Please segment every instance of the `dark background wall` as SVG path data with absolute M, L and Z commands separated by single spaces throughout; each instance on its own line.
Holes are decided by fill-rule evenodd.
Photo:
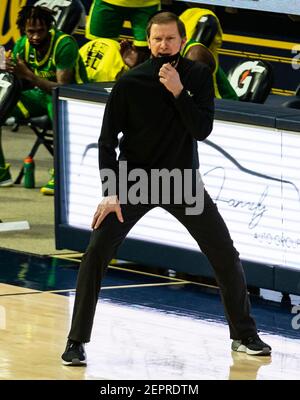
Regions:
M 300 58 L 300 20 L 299 15 L 297 20 L 285 14 L 239 9 L 233 14 L 226 12 L 226 7 L 216 6 L 213 8 L 220 21 L 225 34 L 222 48 L 220 54 L 220 59 L 222 67 L 227 71 L 241 59 L 247 59 L 262 58 L 270 62 L 273 66 L 275 74 L 273 89 L 281 94 L 293 94 L 293 92 L 299 84 L 299 69 L 292 68 L 291 62 L 295 56 Z M 5 45 L 6 49 L 11 48 L 19 35 L 15 24 L 16 18 L 19 8 L 25 4 L 34 4 L 35 0 L 1 0 L 0 15 L 0 44 Z M 162 8 L 174 11 L 178 15 L 189 7 L 201 6 L 201 4 L 191 3 L 184 1 L 163 1 L 163 3 L 167 2 L 172 4 L 163 4 Z M 226 35 L 236 35 L 256 39 L 249 44 L 247 40 L 242 38 L 238 41 L 233 41 L 227 40 Z M 83 28 L 74 33 L 80 45 L 86 41 Z M 87 14 L 93 0 L 81 0 L 85 7 Z M 124 28 L 124 35 L 130 35 L 130 30 Z M 261 38 L 268 41 L 261 45 Z M 205 9 L 210 7 L 202 5 Z M 299 50 L 294 46 L 299 45 Z

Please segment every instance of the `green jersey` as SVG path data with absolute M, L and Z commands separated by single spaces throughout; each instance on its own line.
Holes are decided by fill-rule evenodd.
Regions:
M 56 71 L 65 69 L 74 70 L 74 81 L 71 83 L 84 83 L 88 82 L 87 76 L 84 64 L 80 56 L 78 46 L 75 40 L 72 36 L 51 28 L 50 33 L 51 37 L 49 49 L 43 58 L 39 59 L 36 51 L 34 47 L 30 45 L 29 41 L 26 35 L 22 36 L 16 43 L 13 50 L 13 57 L 16 58 L 18 54 L 20 58 L 24 60 L 32 71 L 39 77 L 56 82 Z

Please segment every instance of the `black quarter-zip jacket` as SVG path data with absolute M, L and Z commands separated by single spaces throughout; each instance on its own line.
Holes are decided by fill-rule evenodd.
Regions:
M 99 142 L 99 162 L 100 174 L 102 169 L 113 169 L 118 176 L 118 160 L 127 161 L 128 171 L 139 167 L 149 173 L 153 169 L 194 169 L 199 169 L 199 164 L 197 148 L 197 140 L 204 140 L 210 133 L 213 126 L 214 104 L 214 91 L 212 77 L 210 71 L 206 65 L 180 57 L 178 64 L 176 68 L 184 88 L 177 99 L 159 82 L 158 69 L 154 59 L 150 59 L 123 75 L 115 84 L 106 105 Z M 117 161 L 116 147 L 119 146 L 120 153 Z M 123 135 L 120 141 L 118 141 L 118 135 L 121 131 Z

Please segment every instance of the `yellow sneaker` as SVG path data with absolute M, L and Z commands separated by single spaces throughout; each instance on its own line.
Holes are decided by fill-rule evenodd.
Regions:
M 43 186 L 40 190 L 44 195 L 54 195 L 55 187 L 54 173 L 54 169 L 49 170 L 51 177 L 47 184 Z
M 10 166 L 10 164 L 5 164 L 5 167 L 0 167 L 0 187 L 6 187 L 13 186 L 13 181 L 9 170 Z

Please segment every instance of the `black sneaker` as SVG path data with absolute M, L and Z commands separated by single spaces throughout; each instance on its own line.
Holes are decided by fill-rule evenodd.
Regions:
M 260 339 L 258 335 L 254 335 L 256 336 L 249 337 L 248 339 L 238 340 L 233 340 L 231 348 L 234 351 L 247 353 L 248 355 L 261 356 L 267 356 L 271 354 L 271 347 Z
M 65 351 L 61 356 L 63 365 L 76 365 L 74 366 L 82 365 L 86 365 L 86 355 L 83 343 L 77 342 L 70 339 L 69 339 L 67 343 Z

